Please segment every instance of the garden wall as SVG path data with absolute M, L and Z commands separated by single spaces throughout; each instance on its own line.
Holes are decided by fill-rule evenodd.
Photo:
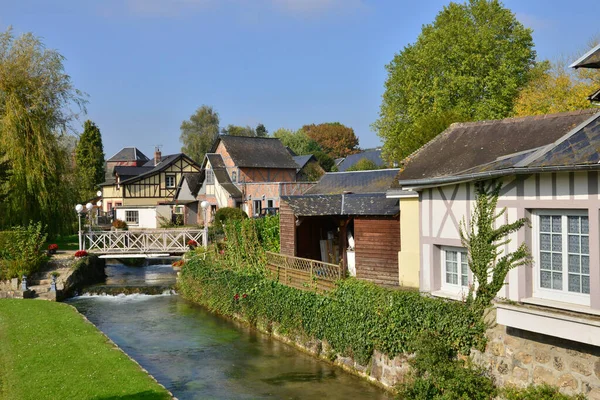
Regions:
M 488 370 L 495 379 L 497 385 L 502 386 L 510 385 L 520 387 L 525 387 L 531 384 L 537 384 L 546 383 L 560 388 L 561 392 L 571 395 L 581 393 L 585 394 L 591 400 L 600 400 L 600 348 L 576 342 L 517 329 L 500 325 L 496 325 L 486 332 L 488 342 L 484 353 L 473 349 L 472 357 L 475 362 Z

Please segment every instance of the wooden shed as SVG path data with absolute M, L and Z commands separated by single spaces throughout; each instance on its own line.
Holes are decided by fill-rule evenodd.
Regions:
M 385 194 L 397 175 L 398 169 L 332 173 L 325 174 L 320 182 L 301 196 L 283 196 L 280 208 L 280 222 L 281 254 L 311 259 L 350 266 L 350 272 L 355 272 L 357 278 L 367 280 L 383 285 L 399 285 L 398 254 L 400 247 L 400 228 L 398 199 L 388 199 Z

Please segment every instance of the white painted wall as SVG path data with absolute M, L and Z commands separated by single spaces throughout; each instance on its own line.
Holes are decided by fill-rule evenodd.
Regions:
M 168 205 L 158 205 L 154 207 L 135 207 L 131 206 L 127 207 L 120 207 L 116 209 L 116 218 L 121 220 L 126 221 L 126 211 L 138 211 L 139 220 L 138 224 L 128 223 L 129 229 L 155 229 L 159 227 L 158 216 L 161 215 L 170 220 L 171 216 L 171 207 Z

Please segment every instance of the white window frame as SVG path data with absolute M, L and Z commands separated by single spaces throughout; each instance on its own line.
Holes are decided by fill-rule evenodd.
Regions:
M 568 290 L 568 216 L 587 216 L 589 221 L 588 211 L 579 209 L 550 209 L 548 210 L 540 209 L 532 211 L 533 221 L 532 225 L 533 231 L 532 245 L 533 261 L 533 272 L 534 276 L 533 283 L 533 297 L 550 300 L 587 306 L 590 306 L 590 294 L 570 292 Z M 562 271 L 563 277 L 563 290 L 542 288 L 540 284 L 540 215 L 561 216 L 562 255 L 563 263 L 563 267 Z M 592 264 L 590 260 L 590 268 L 592 268 Z
M 168 174 L 170 175 L 165 175 L 165 187 L 168 188 L 175 188 L 176 186 L 176 176 L 174 175 Z M 172 184 L 169 184 L 169 180 L 172 180 Z
M 209 185 L 214 185 L 214 172 L 211 170 L 213 169 L 206 169 L 206 184 Z
M 232 171 L 231 175 L 231 179 L 233 183 L 237 183 L 237 171 Z
M 472 282 L 472 274 L 468 265 L 468 256 L 466 248 L 443 246 L 440 252 L 441 269 L 440 290 L 443 292 L 467 296 L 469 290 L 469 286 Z M 457 252 L 458 284 L 454 284 L 446 282 L 446 252 Z M 467 272 L 467 285 L 462 285 L 463 269 L 462 271 L 463 257 L 466 264 Z
M 139 210 L 125 210 L 125 222 L 128 224 L 135 225 L 139 225 Z M 135 213 L 135 219 L 132 218 L 131 221 L 128 214 L 130 213 Z

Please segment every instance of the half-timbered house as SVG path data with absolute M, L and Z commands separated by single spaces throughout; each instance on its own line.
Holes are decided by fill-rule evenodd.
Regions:
M 201 167 L 183 153 L 164 156 L 157 149 L 153 160 L 149 160 L 140 166 L 115 166 L 113 172 L 114 180 L 103 184 L 103 200 L 107 207 L 114 208 L 116 218 L 124 220 L 131 228 L 155 228 L 160 226 L 161 221 L 170 221 L 174 213 L 183 212 L 183 206 L 180 211 L 174 201 L 179 185 L 185 174 L 200 173 Z
M 398 169 L 334 173 L 326 173 L 320 181 L 303 195 L 297 196 L 283 196 L 280 211 L 281 254 L 323 261 L 337 264 L 343 261 L 351 275 L 380 284 L 397 286 L 403 284 L 398 273 L 398 260 L 397 253 L 400 243 L 398 200 L 386 198 L 386 192 L 390 187 L 398 173 Z
M 464 298 L 470 285 L 476 284 L 469 268 L 469 256 L 461 242 L 459 231 L 461 222 L 468 224 L 474 207 L 476 182 L 498 181 L 503 184 L 498 203 L 498 209 L 507 208 L 502 223 L 512 222 L 525 216 L 532 224 L 509 236 L 511 241 L 500 249 L 503 255 L 513 251 L 522 243 L 526 243 L 532 254 L 532 265 L 519 267 L 509 272 L 505 286 L 498 295 L 514 302 L 497 304 L 497 322 L 514 330 L 530 332 L 600 347 L 600 326 L 594 316 L 600 315 L 600 179 L 600 112 L 590 110 L 504 120 L 454 124 L 412 156 L 399 176 L 399 189 L 392 189 L 389 194 L 418 193 L 419 223 L 401 232 L 402 239 L 407 235 L 419 236 L 414 248 L 401 247 L 400 252 L 419 253 L 418 265 L 399 267 L 420 268 L 420 289 L 433 295 L 459 299 Z M 404 218 L 403 199 L 400 199 L 400 216 Z

